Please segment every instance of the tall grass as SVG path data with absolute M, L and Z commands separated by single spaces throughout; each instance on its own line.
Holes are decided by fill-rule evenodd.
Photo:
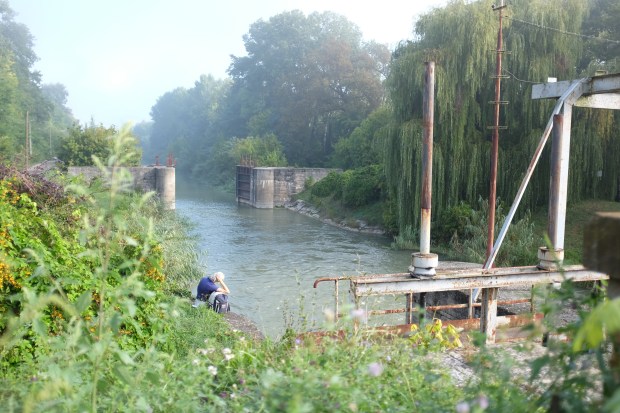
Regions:
M 486 249 L 488 241 L 488 201 L 480 199 L 478 209 L 472 209 L 466 219 L 461 231 L 455 233 L 450 242 L 450 246 L 454 255 L 461 256 L 465 261 L 480 263 L 485 262 Z M 536 257 L 538 244 L 538 240 L 534 232 L 534 226 L 528 213 L 524 218 L 512 223 L 502 244 L 495 261 L 496 266 L 509 266 L 532 265 L 537 263 Z M 497 238 L 505 219 L 505 215 L 502 203 L 497 204 L 495 216 L 495 233 Z

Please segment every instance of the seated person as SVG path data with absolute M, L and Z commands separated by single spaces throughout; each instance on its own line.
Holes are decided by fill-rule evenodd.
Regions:
M 225 294 L 229 294 L 230 290 L 224 282 L 225 275 L 221 272 L 217 272 L 212 275 L 207 276 L 202 278 L 198 284 L 197 291 L 196 302 L 194 303 L 194 307 L 198 306 L 200 301 L 208 301 L 210 296 L 214 293 Z M 216 283 L 220 283 L 219 287 Z

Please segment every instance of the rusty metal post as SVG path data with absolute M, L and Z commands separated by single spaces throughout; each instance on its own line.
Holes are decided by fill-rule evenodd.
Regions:
M 335 285 L 335 321 L 338 321 L 339 315 L 339 281 L 337 278 L 335 281 L 334 279 Z
M 406 309 L 405 324 L 412 324 L 413 322 L 413 305 L 414 297 L 412 293 L 410 293 L 405 295 L 406 297 Z
M 545 246 L 539 248 L 538 257 L 540 260 L 538 267 L 542 269 L 552 269 L 562 263 L 564 252 L 563 248 L 564 244 L 565 224 L 568 182 L 568 178 L 570 135 L 570 123 L 566 126 L 565 115 L 561 114 L 556 114 L 553 118 L 552 140 L 551 153 L 551 172 L 549 196 L 549 200 L 548 233 L 552 249 Z M 571 110 L 571 105 L 565 105 L 564 114 Z M 570 114 L 568 120 L 570 122 Z
M 496 338 L 497 320 L 497 300 L 499 288 L 487 288 L 482 290 L 482 297 L 480 321 L 480 328 L 481 332 L 486 334 L 486 343 L 495 343 Z
M 426 254 L 430 253 L 430 237 L 431 215 L 432 185 L 433 140 L 434 124 L 434 74 L 435 66 L 434 62 L 426 62 L 424 98 L 423 101 L 423 126 L 424 130 L 423 135 L 422 176 L 421 213 L 420 252 Z
M 433 138 L 434 116 L 434 110 L 435 62 L 425 62 L 425 85 L 423 97 L 423 137 L 422 172 L 421 215 L 420 242 L 420 252 L 412 254 L 412 270 L 414 276 L 435 276 L 435 268 L 438 266 L 438 255 L 430 253 L 430 242 L 432 187 Z

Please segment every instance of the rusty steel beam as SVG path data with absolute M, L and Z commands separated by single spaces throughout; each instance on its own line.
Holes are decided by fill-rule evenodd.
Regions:
M 446 305 L 427 306 L 425 309 L 428 311 L 436 311 L 452 309 L 464 309 L 469 307 L 469 304 L 448 304 Z M 508 300 L 498 301 L 498 306 L 503 306 L 519 304 L 530 303 L 532 299 L 517 299 L 513 300 Z M 481 307 L 482 303 L 473 303 L 472 306 L 475 307 Z
M 423 99 L 423 134 L 422 167 L 421 209 L 420 232 L 420 252 L 412 254 L 412 264 L 409 269 L 414 276 L 420 276 L 431 277 L 435 275 L 435 269 L 438 265 L 438 255 L 430 252 L 431 232 L 432 177 L 433 147 L 434 103 L 435 67 L 435 62 L 425 62 L 425 81 Z
M 599 272 L 584 269 L 583 266 L 568 266 L 562 271 L 544 271 L 532 266 L 533 267 L 500 268 L 489 270 L 480 269 L 480 270 L 459 271 L 443 274 L 438 274 L 433 278 L 412 279 L 408 273 L 386 275 L 379 277 L 368 276 L 351 279 L 351 290 L 355 297 L 379 295 L 388 295 L 474 289 L 519 286 L 529 286 L 539 284 L 560 283 L 566 279 L 570 279 L 576 282 L 581 282 L 608 279 L 607 275 Z

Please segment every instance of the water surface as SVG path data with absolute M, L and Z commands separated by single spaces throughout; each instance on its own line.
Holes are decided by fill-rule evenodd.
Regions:
M 410 264 L 411 251 L 394 251 L 388 247 L 391 241 L 388 237 L 355 232 L 335 227 L 283 208 L 259 209 L 236 203 L 234 195 L 203 186 L 176 181 L 176 207 L 178 213 L 189 218 L 194 224 L 200 250 L 205 253 L 204 264 L 205 273 L 221 271 L 226 274 L 225 282 L 231 290 L 230 298 L 232 311 L 245 315 L 255 322 L 264 333 L 275 338 L 282 334 L 291 321 L 297 323 L 303 313 L 312 322 L 322 323 L 323 308 L 334 308 L 333 282 L 324 283 L 313 289 L 314 280 L 320 277 L 357 275 L 367 273 L 405 272 Z M 339 284 L 345 298 L 348 287 L 347 282 Z

